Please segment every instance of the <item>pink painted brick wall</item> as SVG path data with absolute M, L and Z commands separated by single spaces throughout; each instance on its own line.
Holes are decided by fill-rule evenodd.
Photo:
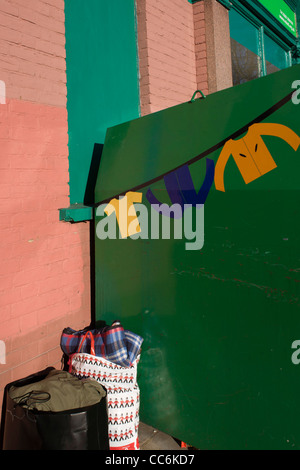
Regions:
M 191 4 L 186 0 L 137 0 L 138 48 L 139 55 L 141 111 L 142 115 L 158 111 L 190 100 L 194 92 L 200 86 L 203 92 L 207 93 L 207 73 L 204 12 L 203 2 Z
M 195 56 L 193 7 L 189 2 L 180 0 L 138 0 L 137 5 L 138 38 L 140 67 L 140 80 L 141 110 L 142 114 L 148 114 L 189 100 L 196 89 Z
M 0 192 L 0 340 L 5 344 L 6 352 L 5 363 L 0 363 L 0 404 L 3 396 L 3 389 L 7 383 L 50 366 L 60 368 L 61 351 L 59 344 L 62 329 L 67 326 L 82 328 L 90 323 L 90 299 L 89 224 L 72 225 L 59 221 L 58 208 L 69 206 L 68 165 L 68 133 L 66 103 L 65 45 L 64 24 L 64 0 L 0 0 L 0 173 L 1 177 Z M 5 362 L 0 354 L 1 362 Z
M 205 95 L 209 94 L 208 85 L 207 60 L 206 35 L 205 18 L 205 14 L 204 1 L 200 1 L 193 5 L 194 19 L 194 28 L 195 50 L 196 69 L 196 73 L 197 89 L 200 89 Z

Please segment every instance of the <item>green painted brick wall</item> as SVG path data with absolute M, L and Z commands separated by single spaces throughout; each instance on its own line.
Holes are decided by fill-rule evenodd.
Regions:
M 114 125 L 139 117 L 139 93 L 135 6 L 134 0 L 117 0 L 111 1 L 87 0 L 65 0 L 66 48 L 67 82 L 67 99 L 69 146 L 70 204 L 80 203 L 89 204 L 93 203 L 93 187 L 96 176 L 102 145 L 104 141 L 107 128 Z

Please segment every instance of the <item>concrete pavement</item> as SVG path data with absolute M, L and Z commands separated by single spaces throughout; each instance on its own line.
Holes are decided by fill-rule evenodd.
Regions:
M 139 423 L 139 438 L 140 450 L 182 450 L 179 444 L 170 436 L 160 431 L 159 431 L 152 427 L 143 423 Z

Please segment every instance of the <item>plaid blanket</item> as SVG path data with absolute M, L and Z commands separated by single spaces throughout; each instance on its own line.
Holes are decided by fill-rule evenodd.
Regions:
M 111 326 L 107 326 L 100 329 L 92 329 L 86 328 L 82 330 L 76 331 L 69 327 L 64 329 L 61 336 L 61 348 L 64 353 L 69 356 L 75 353 L 80 352 L 91 354 L 91 341 L 90 334 L 92 334 L 94 345 L 95 355 L 106 359 L 114 363 L 124 367 L 130 367 L 136 358 L 140 350 L 143 340 L 143 338 L 136 334 L 124 329 L 122 325 L 118 322 L 114 322 Z M 83 339 L 88 331 L 90 332 L 83 341 Z M 82 340 L 83 342 L 79 352 L 79 347 Z

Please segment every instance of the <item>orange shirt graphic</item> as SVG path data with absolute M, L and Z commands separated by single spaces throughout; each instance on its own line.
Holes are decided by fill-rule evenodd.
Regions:
M 246 184 L 247 184 L 277 167 L 277 166 L 261 136 L 266 135 L 279 137 L 284 140 L 296 151 L 300 143 L 300 138 L 296 133 L 286 126 L 275 123 L 260 123 L 251 125 L 247 133 L 242 139 L 236 140 L 229 139 L 224 146 L 216 164 L 215 171 L 215 188 L 220 191 L 225 191 L 224 184 L 224 169 L 231 154 L 237 165 Z

